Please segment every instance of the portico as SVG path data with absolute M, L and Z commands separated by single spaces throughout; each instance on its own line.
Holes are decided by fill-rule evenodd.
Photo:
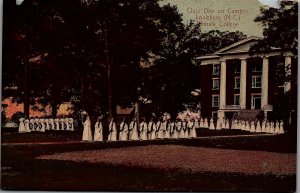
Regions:
M 211 117 L 217 117 L 222 121 L 226 116 L 226 112 L 237 112 L 249 110 L 257 111 L 264 111 L 264 117 L 267 118 L 269 112 L 273 110 L 273 106 L 270 103 L 270 94 L 279 93 L 278 89 L 284 87 L 284 92 L 290 91 L 290 83 L 286 82 L 282 85 L 278 85 L 275 90 L 270 90 L 269 86 L 279 63 L 279 62 L 272 63 L 272 69 L 270 69 L 270 58 L 280 56 L 284 57 L 284 66 L 288 69 L 287 73 L 291 75 L 290 68 L 292 57 L 292 53 L 282 53 L 280 49 L 274 49 L 267 53 L 251 55 L 248 49 L 260 39 L 257 37 L 250 37 L 246 39 L 226 47 L 210 55 L 197 57 L 201 64 L 202 77 L 204 76 L 202 92 L 203 95 L 210 94 L 212 95 L 212 106 L 204 105 L 200 105 L 205 108 L 201 110 L 201 114 L 209 115 L 209 113 L 202 111 L 211 111 Z M 219 69 L 219 74 L 208 72 L 212 67 L 208 67 L 213 65 L 214 71 L 217 65 Z M 214 87 L 211 91 L 208 85 L 204 85 L 209 83 L 209 78 L 213 80 Z M 211 98 L 209 97 L 203 96 L 202 104 L 208 102 L 204 100 Z M 216 82 L 219 78 L 219 90 L 216 89 Z M 208 75 L 212 73 L 212 77 Z

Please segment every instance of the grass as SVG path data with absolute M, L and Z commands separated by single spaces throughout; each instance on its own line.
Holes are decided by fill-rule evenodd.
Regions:
M 208 138 L 173 140 L 125 142 L 106 143 L 108 142 L 88 143 L 75 142 L 68 144 L 52 144 L 2 145 L 2 154 L 1 158 L 2 164 L 2 169 L 1 188 L 7 190 L 86 190 L 119 191 L 260 191 L 293 192 L 296 188 L 296 175 L 282 175 L 278 176 L 270 174 L 260 175 L 248 175 L 241 173 L 219 172 L 193 172 L 147 168 L 123 166 L 106 164 L 95 164 L 84 162 L 76 163 L 71 161 L 49 160 L 36 160 L 35 157 L 41 155 L 63 152 L 127 147 L 134 146 L 142 146 L 154 144 L 158 145 L 171 144 L 198 147 L 206 147 L 260 151 L 278 152 L 285 153 L 296 153 L 296 141 L 293 136 L 285 135 L 279 135 L 277 136 L 266 136 L 215 138 Z M 80 132 L 69 133 L 59 132 L 55 132 L 50 135 L 50 133 L 36 133 L 31 135 L 21 134 L 2 134 L 2 143 L 19 142 L 25 141 L 29 142 L 48 141 L 65 141 L 80 140 L 81 136 Z

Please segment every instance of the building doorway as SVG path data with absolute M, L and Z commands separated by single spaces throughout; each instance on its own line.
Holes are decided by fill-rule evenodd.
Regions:
M 252 96 L 252 100 L 251 109 L 261 109 L 261 95 L 259 94 L 253 94 Z

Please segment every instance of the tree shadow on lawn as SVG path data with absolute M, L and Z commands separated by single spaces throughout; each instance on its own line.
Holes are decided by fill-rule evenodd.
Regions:
M 30 160 L 28 159 L 5 172 L 2 176 L 2 189 L 9 190 L 57 190 L 102 191 L 267 191 L 286 192 L 295 191 L 296 181 L 295 175 L 291 175 L 275 176 L 270 174 L 266 175 L 247 175 L 235 173 L 224 173 L 204 172 L 198 173 L 184 172 L 174 169 L 159 169 L 135 167 L 107 165 L 105 164 L 77 163 L 69 161 L 45 160 Z

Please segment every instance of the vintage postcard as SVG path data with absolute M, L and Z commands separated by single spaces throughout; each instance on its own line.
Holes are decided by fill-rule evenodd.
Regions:
M 143 191 L 246 192 L 296 192 L 297 102 L 298 40 L 298 1 L 294 0 L 3 0 L 1 135 L 1 190 L 73 191 Z

